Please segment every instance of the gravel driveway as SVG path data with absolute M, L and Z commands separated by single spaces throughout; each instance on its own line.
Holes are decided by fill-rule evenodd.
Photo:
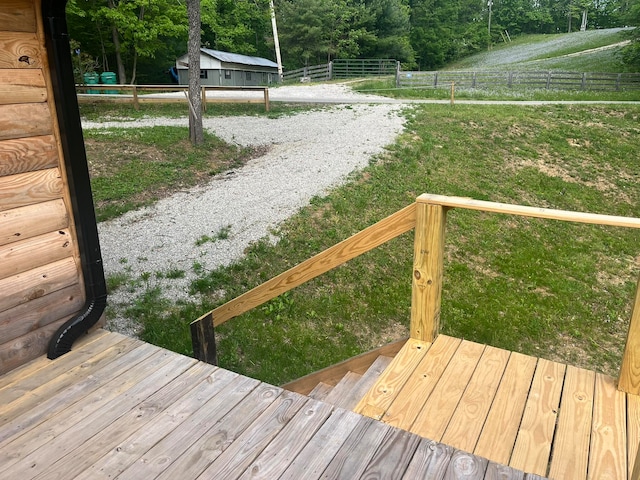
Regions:
M 385 104 L 371 105 L 358 104 L 337 106 L 275 119 L 260 117 L 222 117 L 205 119 L 204 127 L 226 141 L 245 146 L 268 146 L 267 153 L 242 167 L 216 176 L 206 185 L 176 194 L 149 207 L 130 212 L 116 219 L 98 224 L 106 276 L 122 273 L 138 279 L 146 272 L 150 273 L 148 284 L 160 286 L 164 296 L 174 301 L 188 298 L 188 286 L 196 276 L 193 269 L 196 263 L 207 271 L 241 258 L 248 244 L 266 236 L 280 223 L 308 203 L 313 196 L 327 193 L 329 189 L 345 181 L 350 173 L 362 168 L 403 130 L 404 119 L 399 115 L 400 106 Z M 145 281 L 137 288 L 121 288 L 109 296 L 109 304 L 114 307 L 116 318 L 110 321 L 109 328 L 134 336 L 140 327 L 121 313 L 146 288 Z M 150 118 L 133 122 L 83 122 L 84 129 L 114 126 L 135 128 L 156 125 L 187 125 L 187 119 Z M 322 85 L 315 88 L 305 85 L 288 94 L 345 96 L 354 95 L 340 85 Z M 182 279 L 158 279 L 155 273 L 181 269 L 185 274 Z M 197 244 L 205 236 L 215 238 L 222 230 L 228 234 L 227 238 Z

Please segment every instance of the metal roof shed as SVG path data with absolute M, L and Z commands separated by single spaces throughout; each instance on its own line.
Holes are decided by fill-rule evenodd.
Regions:
M 214 50 L 205 48 L 201 48 L 200 62 L 201 66 L 201 81 L 203 85 L 226 86 L 249 86 L 266 85 L 279 82 L 278 67 L 276 63 L 268 59 Z M 180 84 L 188 84 L 188 54 L 184 54 L 176 60 L 176 64 Z

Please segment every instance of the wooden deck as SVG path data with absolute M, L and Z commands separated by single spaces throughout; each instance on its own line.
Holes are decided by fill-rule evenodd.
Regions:
M 99 331 L 87 337 L 68 354 L 53 362 L 41 357 L 0 377 L 0 478 L 25 480 L 30 479 L 196 479 L 265 478 L 269 479 L 360 478 L 478 478 L 538 478 L 491 462 L 347 410 L 266 384 L 118 334 Z
M 410 339 L 354 410 L 360 413 L 421 436 L 520 470 L 559 480 L 580 479 L 631 479 L 631 471 L 640 439 L 640 397 L 618 391 L 613 378 L 590 371 L 446 336 L 440 334 L 432 344 Z

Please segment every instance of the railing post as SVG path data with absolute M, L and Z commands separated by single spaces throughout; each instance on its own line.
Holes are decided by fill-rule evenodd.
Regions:
M 444 246 L 446 211 L 443 206 L 417 202 L 416 207 L 416 226 L 415 230 L 411 317 L 410 334 L 411 338 L 431 343 L 437 336 L 439 331 L 444 255 Z
M 133 101 L 135 110 L 139 110 L 139 103 L 138 99 L 137 86 L 134 85 L 133 88 Z
M 207 108 L 207 101 L 206 92 L 206 88 L 205 86 L 201 86 L 201 94 L 202 104 L 201 108 L 203 112 L 206 112 Z
M 268 87 L 265 87 L 264 90 L 264 95 L 265 111 L 268 112 L 270 111 L 270 106 L 269 91 Z
M 635 300 L 633 305 L 630 323 L 618 382 L 618 389 L 631 394 L 640 395 L 640 278 L 636 289 Z
M 201 361 L 215 365 L 218 365 L 214 329 L 213 316 L 210 312 L 210 314 L 193 322 L 190 325 L 194 357 Z

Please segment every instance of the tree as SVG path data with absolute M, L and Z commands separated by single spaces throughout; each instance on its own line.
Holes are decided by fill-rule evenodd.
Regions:
M 640 0 L 633 0 L 625 17 L 625 18 L 629 25 L 633 25 L 636 27 L 629 33 L 631 43 L 622 50 L 622 60 L 629 68 L 635 71 L 640 71 Z
M 190 110 L 189 119 L 189 125 L 190 139 L 193 145 L 201 145 L 204 141 L 202 114 L 200 71 L 201 20 L 200 0 L 187 0 L 187 4 L 189 27 L 188 54 L 189 70 L 189 93 L 188 97 Z
M 80 42 L 93 56 L 102 57 L 105 64 L 108 55 L 113 55 L 120 83 L 127 83 L 128 73 L 132 84 L 136 79 L 139 58 L 153 58 L 160 52 L 164 51 L 169 40 L 176 38 L 186 42 L 187 28 L 186 9 L 182 3 L 169 0 L 88 0 L 84 1 L 70 0 L 68 14 L 71 37 Z

